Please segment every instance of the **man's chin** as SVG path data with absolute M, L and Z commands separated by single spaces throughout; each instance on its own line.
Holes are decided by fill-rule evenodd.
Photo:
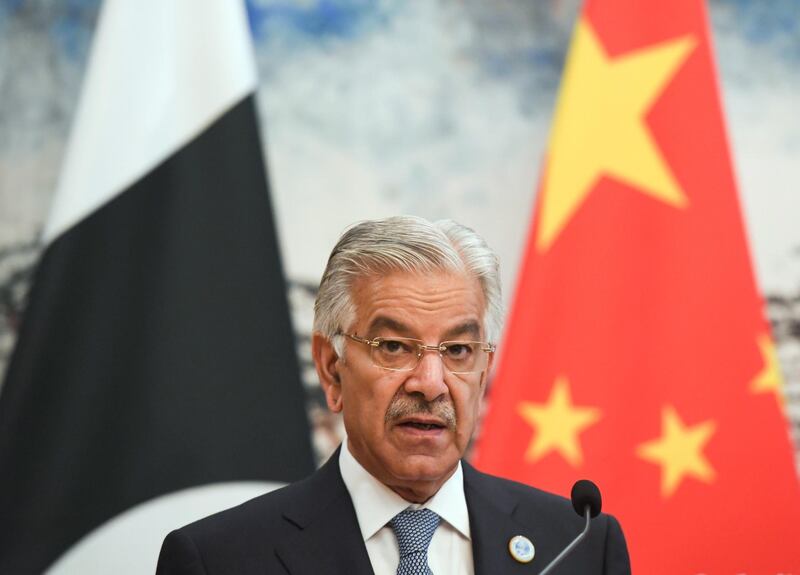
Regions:
M 458 462 L 458 458 L 446 458 L 439 454 L 433 454 L 409 454 L 402 456 L 402 460 L 396 460 L 389 470 L 391 474 L 398 483 L 413 486 L 421 486 L 427 484 L 443 484 L 454 472 Z

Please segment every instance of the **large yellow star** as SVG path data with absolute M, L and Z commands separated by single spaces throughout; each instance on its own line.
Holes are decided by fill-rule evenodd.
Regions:
M 776 351 L 771 337 L 765 334 L 758 336 L 757 343 L 763 359 L 764 364 L 762 369 L 751 382 L 750 390 L 754 393 L 761 393 L 774 392 L 779 402 L 783 404 L 783 382 Z
M 661 154 L 645 121 L 645 116 L 694 48 L 695 40 L 689 35 L 632 51 L 614 58 L 609 58 L 588 21 L 581 19 L 577 24 L 559 95 L 550 141 L 536 245 L 540 252 L 547 250 L 582 203 L 602 175 L 608 175 L 637 188 L 642 192 L 677 208 L 685 207 L 688 201 Z
M 545 404 L 522 402 L 518 405 L 518 414 L 536 430 L 525 455 L 525 461 L 536 462 L 549 453 L 555 451 L 574 467 L 580 466 L 583 458 L 578 436 L 582 431 L 599 420 L 601 416 L 598 408 L 573 406 L 568 380 L 564 377 L 558 377 Z
M 666 498 L 673 494 L 685 477 L 690 476 L 707 483 L 711 482 L 715 476 L 715 472 L 703 453 L 703 449 L 715 431 L 717 425 L 711 420 L 692 426 L 685 426 L 673 406 L 666 406 L 662 411 L 662 437 L 642 444 L 637 449 L 637 455 L 648 461 L 662 466 L 661 482 L 661 495 Z

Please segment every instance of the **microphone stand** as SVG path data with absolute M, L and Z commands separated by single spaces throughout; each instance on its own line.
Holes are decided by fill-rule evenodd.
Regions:
M 548 575 L 556 565 L 561 562 L 578 543 L 585 537 L 589 530 L 590 526 L 590 505 L 586 505 L 584 508 L 585 521 L 586 521 L 584 530 L 549 564 L 541 571 L 540 575 Z

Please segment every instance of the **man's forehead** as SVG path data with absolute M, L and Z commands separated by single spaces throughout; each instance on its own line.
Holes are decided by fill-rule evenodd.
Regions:
M 423 273 L 400 271 L 360 278 L 353 283 L 352 298 L 356 313 L 355 324 L 362 330 L 368 329 L 372 333 L 379 330 L 388 330 L 400 335 L 412 336 L 415 331 L 428 320 L 436 317 L 438 328 L 443 335 L 467 335 L 478 337 L 482 334 L 482 325 L 485 308 L 485 298 L 479 281 L 463 272 L 435 271 Z
M 416 328 L 413 322 L 406 322 L 403 318 L 393 317 L 389 315 L 376 315 L 369 323 L 366 327 L 366 334 L 372 336 L 385 331 L 397 335 L 406 336 L 410 337 L 416 335 Z M 468 336 L 476 339 L 481 337 L 482 330 L 480 322 L 476 319 L 468 319 L 464 320 L 455 318 L 452 325 L 442 325 L 441 336 L 444 340 L 453 337 L 457 337 Z

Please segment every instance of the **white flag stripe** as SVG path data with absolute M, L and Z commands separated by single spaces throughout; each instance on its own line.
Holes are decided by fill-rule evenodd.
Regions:
M 280 482 L 230 482 L 199 486 L 164 495 L 140 504 L 111 519 L 84 537 L 47 570 L 47 575 L 63 575 L 111 573 L 115 575 L 136 575 L 155 572 L 160 547 L 167 534 L 178 526 L 190 523 L 206 516 L 237 505 L 286 485 Z
M 200 133 L 222 114 L 256 88 L 256 72 L 244 3 L 233 0 L 106 0 L 101 10 L 83 88 L 52 209 L 44 231 L 44 241 L 49 242 L 128 187 Z M 135 46 L 130 43 L 131 34 L 139 39 Z

